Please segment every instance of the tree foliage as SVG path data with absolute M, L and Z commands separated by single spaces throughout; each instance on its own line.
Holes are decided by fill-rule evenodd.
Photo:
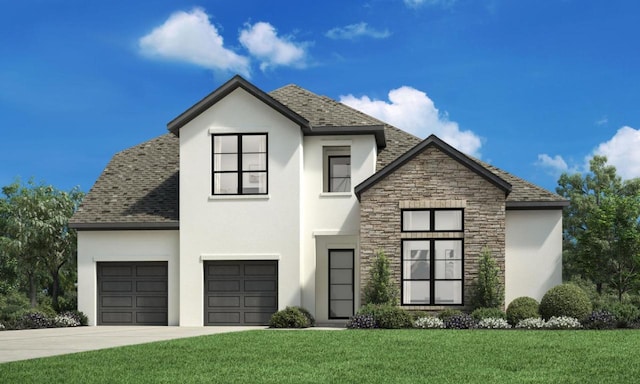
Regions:
M 475 308 L 500 308 L 504 302 L 504 288 L 500 278 L 500 271 L 498 265 L 493 257 L 489 248 L 485 247 L 482 251 L 479 263 L 478 276 L 475 286 L 474 305 Z
M 18 181 L 1 189 L 4 196 L 0 200 L 0 258 L 10 266 L 1 270 L 4 278 L 9 279 L 7 285 L 27 290 L 32 306 L 36 306 L 37 293 L 47 287 L 55 308 L 60 292 L 60 279 L 64 265 L 74 266 L 76 241 L 76 232 L 68 228 L 68 221 L 77 208 L 84 194 L 75 188 L 68 192 L 58 190 L 51 186 L 40 185 L 30 182 L 24 185 Z
M 608 165 L 606 157 L 596 156 L 590 161 L 590 172 L 584 176 L 578 173 L 570 175 L 565 173 L 560 177 L 557 192 L 570 200 L 571 204 L 565 209 L 563 218 L 564 246 L 564 261 L 565 277 L 577 275 L 590 280 L 596 285 L 599 294 L 604 286 L 614 289 L 621 300 L 623 294 L 637 288 L 640 280 L 640 178 L 624 181 L 617 175 L 615 167 Z
M 365 304 L 379 304 L 398 305 L 398 290 L 391 279 L 389 261 L 383 251 L 379 251 L 371 268 L 369 279 L 364 290 L 364 300 Z

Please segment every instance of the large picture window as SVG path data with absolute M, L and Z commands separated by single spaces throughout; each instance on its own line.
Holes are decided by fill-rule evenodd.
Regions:
M 212 161 L 213 165 L 212 190 L 212 195 L 241 195 L 268 194 L 268 167 L 267 134 L 221 134 L 212 136 Z
M 463 305 L 463 239 L 429 239 L 427 240 L 403 240 L 402 245 L 402 305 Z

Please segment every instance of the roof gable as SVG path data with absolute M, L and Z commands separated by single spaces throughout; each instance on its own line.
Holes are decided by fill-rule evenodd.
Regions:
M 242 89 L 266 104 L 301 127 L 305 131 L 310 131 L 310 125 L 309 121 L 287 107 L 237 74 L 224 84 L 168 123 L 167 127 L 169 131 L 178 136 L 180 128 L 182 127 L 238 88 Z
M 434 135 L 430 135 L 429 137 L 418 144 L 390 163 L 385 167 L 355 187 L 354 191 L 359 199 L 364 192 L 408 162 L 410 161 L 429 147 L 434 146 L 455 160 L 505 192 L 505 197 L 512 191 L 512 185 L 489 170 L 471 159 Z

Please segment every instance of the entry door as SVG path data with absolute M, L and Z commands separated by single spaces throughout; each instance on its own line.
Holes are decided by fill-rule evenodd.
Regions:
M 350 249 L 331 249 L 329 252 L 329 319 L 347 319 L 354 315 L 354 250 Z

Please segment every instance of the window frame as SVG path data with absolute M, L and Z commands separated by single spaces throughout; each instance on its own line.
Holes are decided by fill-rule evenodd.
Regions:
M 269 146 L 268 133 L 264 132 L 257 132 L 253 133 L 219 133 L 211 134 L 211 196 L 257 196 L 268 195 L 269 191 Z M 215 168 L 215 158 L 216 154 L 215 147 L 215 137 L 234 136 L 237 138 L 237 146 L 236 150 L 237 158 L 237 166 L 235 171 L 217 171 Z M 247 193 L 243 192 L 243 176 L 248 173 L 263 173 L 265 176 L 265 192 L 251 193 Z M 216 174 L 237 174 L 237 193 L 216 193 L 215 190 L 216 185 L 215 178 Z M 265 142 L 265 148 L 264 152 L 243 152 L 243 138 L 246 136 L 264 136 Z M 243 161 L 244 155 L 255 154 L 261 154 L 264 153 L 266 159 L 265 162 L 264 170 L 243 170 Z M 224 154 L 224 152 L 219 154 Z
M 407 209 L 401 209 L 401 219 L 400 217 L 401 232 L 408 233 L 414 233 L 418 232 L 427 233 L 433 232 L 444 233 L 464 233 L 464 208 L 409 208 Z M 438 230 L 434 229 L 436 228 L 435 211 L 461 211 L 461 222 L 460 229 L 456 229 L 452 230 L 450 229 Z M 429 225 L 430 229 L 427 230 L 423 229 L 419 229 L 415 230 L 411 229 L 405 229 L 404 218 L 405 212 L 411 212 L 414 211 L 429 211 Z
M 351 172 L 351 154 L 347 155 L 327 155 L 327 193 L 346 193 L 351 192 L 352 187 L 351 186 L 351 179 L 352 181 Z M 336 191 L 332 190 L 332 181 L 334 178 L 347 179 L 344 177 L 333 177 L 333 170 L 331 160 L 334 159 L 339 159 L 349 159 L 349 176 L 348 178 L 349 182 L 349 186 L 348 190 L 344 191 Z
M 401 239 L 401 271 L 400 300 L 401 306 L 464 306 L 464 300 L 465 286 L 464 269 L 465 265 L 464 238 L 449 238 L 429 239 L 421 238 Z M 461 262 L 460 279 L 436 279 L 436 255 L 435 251 L 437 242 L 444 242 L 447 241 L 460 241 L 461 256 L 456 260 Z M 405 243 L 415 241 L 429 242 L 429 255 L 427 260 L 429 263 L 429 279 L 405 279 Z M 436 281 L 460 281 L 461 286 L 460 303 L 436 303 Z M 429 303 L 405 303 L 404 299 L 405 281 L 425 281 L 429 283 Z

